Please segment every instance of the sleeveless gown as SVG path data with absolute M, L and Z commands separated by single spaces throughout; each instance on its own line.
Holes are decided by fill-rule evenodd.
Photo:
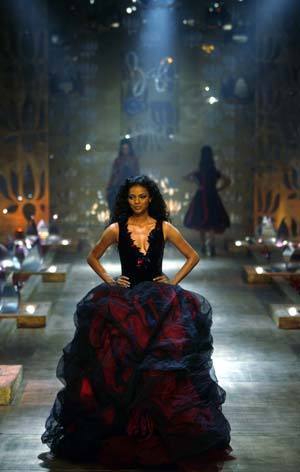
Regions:
M 217 190 L 216 185 L 221 176 L 220 172 L 216 170 L 215 178 L 213 178 L 209 181 L 202 175 L 198 171 L 195 175 L 199 185 L 199 188 L 192 199 L 185 215 L 183 223 L 188 228 L 198 230 L 209 231 L 211 230 L 219 234 L 224 233 L 225 230 L 230 227 L 230 219 Z
M 185 461 L 194 460 L 197 464 L 204 460 L 230 460 L 230 424 L 221 411 L 227 394 L 218 383 L 212 362 L 213 340 L 210 330 L 212 323 L 212 312 L 209 302 L 201 295 L 185 290 L 178 285 L 153 282 L 153 277 L 161 275 L 164 244 L 162 222 L 158 221 L 148 237 L 149 249 L 144 255 L 134 243 L 125 222 L 119 224 L 119 240 L 118 247 L 123 275 L 130 277 L 131 289 L 102 283 L 94 288 L 78 303 L 74 318 L 76 329 L 73 339 L 64 349 L 57 367 L 57 377 L 65 385 L 58 393 L 48 418 L 42 442 L 47 444 L 54 455 L 73 460 L 95 461 L 104 465 L 115 466 L 127 465 L 149 466 L 165 464 L 177 466 Z

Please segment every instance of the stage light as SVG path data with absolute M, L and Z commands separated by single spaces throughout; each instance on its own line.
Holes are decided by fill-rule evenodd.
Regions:
M 14 264 L 12 260 L 8 259 L 3 260 L 1 261 L 1 265 L 5 270 L 5 268 L 9 268 L 13 267 Z
M 36 307 L 33 305 L 27 305 L 25 309 L 28 314 L 34 314 L 36 310 Z
M 242 246 L 242 242 L 238 240 L 236 241 L 235 242 L 235 246 L 240 247 Z
M 91 149 L 91 145 L 90 144 L 86 144 L 85 146 L 85 150 L 88 151 L 92 150 Z
M 118 22 L 113 22 L 111 25 L 112 28 L 119 28 L 120 27 L 120 23 Z
M 55 34 L 51 36 L 51 42 L 54 44 L 58 44 L 59 40 L 59 36 Z
M 227 31 L 231 31 L 233 29 L 233 25 L 229 23 L 228 24 L 224 24 L 223 26 L 223 30 Z
M 127 14 L 131 14 L 133 10 L 132 9 L 131 7 L 127 7 L 126 10 Z
M 126 139 L 130 139 L 131 137 L 131 135 L 130 134 L 126 134 L 125 137 Z
M 193 27 L 192 26 L 196 25 L 195 24 L 195 19 L 191 18 L 187 19 L 185 19 L 183 20 L 183 24 Z
M 92 6 L 95 2 L 95 0 L 90 0 L 90 4 L 92 4 Z
M 205 92 L 206 90 L 208 92 L 210 89 L 209 85 L 208 87 L 207 85 L 205 88 Z
M 216 97 L 212 96 L 210 97 L 209 97 L 207 101 L 208 101 L 208 103 L 212 105 L 219 102 L 219 101 Z
M 300 313 L 299 312 L 297 308 L 293 306 L 294 307 L 289 307 L 288 310 L 287 310 L 290 316 L 296 316 Z
M 212 44 L 203 44 L 202 43 L 201 48 L 204 52 L 208 54 L 213 54 L 211 53 L 215 50 L 215 46 Z
M 54 220 L 57 220 L 58 219 L 58 215 L 56 214 L 54 214 L 53 217 Z
M 262 273 L 263 275 L 264 271 L 263 267 L 256 267 L 255 269 L 256 273 L 261 275 Z
M 173 57 L 169 56 L 167 59 L 167 62 L 170 64 L 172 64 L 174 61 Z
M 17 198 L 19 202 L 20 200 L 20 203 L 23 199 L 23 197 L 22 196 L 18 196 Z
M 63 239 L 61 242 L 62 245 L 65 246 L 69 245 L 70 243 L 71 242 L 67 239 Z
M 48 268 L 47 272 L 52 273 L 56 273 L 57 269 L 58 268 L 54 265 L 52 265 Z
M 224 24 L 228 24 L 232 22 L 230 20 L 231 16 L 228 10 L 225 6 L 225 2 L 224 1 L 214 2 L 210 1 L 209 5 L 207 8 L 207 14 L 206 14 L 208 26 L 210 28 L 222 28 Z
M 8 213 L 8 209 L 6 208 L 3 209 L 3 214 L 7 214 Z

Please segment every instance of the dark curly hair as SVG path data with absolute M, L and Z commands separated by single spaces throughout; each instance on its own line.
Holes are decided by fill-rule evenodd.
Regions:
M 124 183 L 120 188 L 116 197 L 114 209 L 111 216 L 109 224 L 116 222 L 127 220 L 132 214 L 132 211 L 128 202 L 129 189 L 135 185 L 139 185 L 146 188 L 150 194 L 151 200 L 148 209 L 149 215 L 157 220 L 164 221 L 170 221 L 168 208 L 156 183 L 146 175 L 140 175 L 133 177 L 127 178 Z

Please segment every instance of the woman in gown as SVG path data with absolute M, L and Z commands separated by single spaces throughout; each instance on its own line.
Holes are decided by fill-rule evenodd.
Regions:
M 195 182 L 199 187 L 191 202 L 184 218 L 184 225 L 188 228 L 194 229 L 200 231 L 201 245 L 201 253 L 213 256 L 216 254 L 215 245 L 215 233 L 222 234 L 230 225 L 230 221 L 218 192 L 230 185 L 230 179 L 226 176 L 216 169 L 212 150 L 210 146 L 204 146 L 201 151 L 201 156 L 199 164 L 199 169 L 185 176 L 186 180 Z
M 156 184 L 145 175 L 127 179 L 118 194 L 112 222 L 104 231 L 88 258 L 88 262 L 104 282 L 94 288 L 78 303 L 75 318 L 76 331 L 72 340 L 64 349 L 57 368 L 57 376 L 65 386 L 58 393 L 48 419 L 42 440 L 55 456 L 76 460 L 93 460 L 110 467 L 135 466 L 172 465 L 172 470 L 184 468 L 190 462 L 198 464 L 207 459 L 217 460 L 232 459 L 230 443 L 230 424 L 221 411 L 226 394 L 217 381 L 211 357 L 213 350 L 213 339 L 211 335 L 212 313 L 209 302 L 201 295 L 183 289 L 178 284 L 199 261 L 199 256 L 169 221 L 165 203 Z M 165 240 L 173 244 L 186 258 L 186 262 L 171 280 L 161 272 Z M 115 280 L 107 272 L 99 260 L 109 246 L 117 243 L 121 262 L 122 275 Z
M 112 214 L 114 207 L 116 196 L 120 187 L 124 183 L 125 179 L 140 173 L 140 169 L 139 160 L 135 154 L 133 148 L 131 140 L 127 138 L 125 138 L 120 141 L 119 151 L 118 155 L 114 161 L 112 165 L 110 177 L 108 183 L 106 190 L 106 196 L 110 213 Z

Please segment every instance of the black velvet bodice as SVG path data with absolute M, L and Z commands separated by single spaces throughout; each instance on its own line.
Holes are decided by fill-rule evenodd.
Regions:
M 122 275 L 129 277 L 131 285 L 132 286 L 144 281 L 152 281 L 154 277 L 162 275 L 162 262 L 165 242 L 163 233 L 162 222 L 157 220 L 155 228 L 149 233 L 148 240 L 149 246 L 146 254 L 142 253 L 133 241 L 127 226 L 127 221 L 119 222 L 119 238 L 118 247 L 120 258 L 122 271 Z

